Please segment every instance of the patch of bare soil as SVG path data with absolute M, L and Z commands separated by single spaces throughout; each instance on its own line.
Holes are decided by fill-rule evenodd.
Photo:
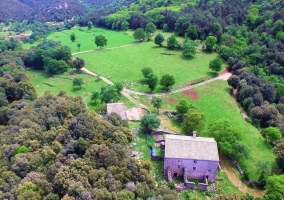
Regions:
M 182 92 L 184 97 L 189 97 L 193 99 L 194 100 L 198 100 L 199 98 L 197 93 L 194 88 L 192 88 L 187 90 L 186 90 Z
M 229 161 L 223 158 L 221 163 L 222 171 L 226 173 L 230 181 L 237 187 L 238 187 L 241 192 L 248 193 L 254 196 L 255 197 L 259 197 L 263 196 L 266 192 L 265 190 L 261 190 L 249 188 L 246 184 L 241 181 L 236 173 L 236 172 L 232 171 L 234 170 L 232 166 L 229 162 Z
M 82 81 L 87 82 L 91 82 L 93 80 L 91 79 L 85 79 Z
M 73 79 L 77 76 L 75 74 L 71 74 L 67 76 L 69 77 L 67 78 Z
M 171 103 L 176 104 L 174 105 L 178 105 L 178 101 L 176 99 L 172 98 L 167 98 L 165 99 Z
M 224 71 L 219 74 L 219 76 L 221 76 L 230 72 L 229 71 L 226 67 L 226 69 Z

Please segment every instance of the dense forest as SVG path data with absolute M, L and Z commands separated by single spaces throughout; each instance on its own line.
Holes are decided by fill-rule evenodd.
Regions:
M 1 45 L 5 52 L 0 54 L 0 144 L 0 199 L 54 199 L 99 199 L 127 199 L 155 197 L 166 199 L 180 199 L 176 191 L 164 187 L 158 188 L 149 173 L 152 167 L 149 161 L 139 163 L 137 159 L 130 157 L 128 149 L 125 145 L 132 141 L 132 134 L 128 128 L 126 123 L 122 122 L 118 114 L 113 114 L 106 119 L 102 119 L 97 113 L 88 111 L 85 102 L 82 97 L 70 97 L 63 91 L 56 96 L 48 92 L 42 97 L 38 98 L 33 86 L 23 71 L 24 63 L 33 65 L 44 62 L 51 63 L 62 62 L 70 59 L 71 55 L 69 50 L 57 43 L 49 42 L 41 44 L 35 49 L 26 52 L 22 50 L 19 41 L 12 40 Z M 44 48 L 46 51 L 45 60 L 40 60 Z M 37 65 L 38 69 L 43 65 Z M 57 49 L 51 48 L 57 46 Z

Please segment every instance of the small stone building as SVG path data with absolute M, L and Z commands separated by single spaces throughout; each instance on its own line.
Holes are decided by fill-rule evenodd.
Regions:
M 187 178 L 203 180 L 206 179 L 210 182 L 214 182 L 216 177 L 216 173 L 218 169 L 219 165 L 219 157 L 217 143 L 213 138 L 196 137 L 196 132 L 194 132 L 193 136 L 170 135 L 166 135 L 165 140 L 165 147 L 164 170 L 164 174 L 168 181 L 174 177 L 183 176 L 185 171 Z
M 107 115 L 110 115 L 112 113 L 116 113 L 120 116 L 122 120 L 128 120 L 128 118 L 124 104 L 125 103 L 108 103 L 107 106 Z

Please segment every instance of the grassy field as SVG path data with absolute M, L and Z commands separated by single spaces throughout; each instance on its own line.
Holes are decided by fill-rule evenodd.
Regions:
M 198 98 L 197 100 L 193 100 L 188 93 L 182 93 L 174 94 L 167 98 L 163 100 L 164 105 L 164 109 L 174 110 L 177 102 L 182 99 L 186 99 L 200 110 L 206 114 L 207 120 L 206 126 L 208 126 L 212 121 L 220 119 L 229 119 L 235 127 L 237 127 L 242 133 L 242 142 L 246 143 L 251 150 L 251 158 L 247 159 L 241 163 L 240 163 L 243 168 L 248 170 L 251 179 L 258 179 L 259 175 L 260 175 L 257 171 L 257 162 L 260 160 L 269 160 L 274 168 L 275 166 L 275 155 L 272 151 L 271 147 L 264 141 L 258 129 L 257 129 L 249 123 L 245 121 L 240 112 L 239 108 L 233 101 L 229 93 L 230 88 L 226 81 L 218 80 L 200 87 L 195 88 Z M 201 131 L 200 135 L 205 135 Z M 172 122 L 173 126 L 177 124 Z M 194 90 L 190 92 L 192 94 Z
M 61 41 L 62 45 L 66 45 L 70 47 L 72 52 L 72 53 L 79 52 L 78 49 L 77 44 L 79 43 L 81 44 L 80 51 L 85 51 L 90 50 L 99 49 L 95 44 L 95 40 L 94 40 L 96 35 L 104 35 L 108 41 L 107 44 L 108 49 L 110 47 L 119 46 L 131 43 L 135 41 L 131 34 L 131 36 L 126 33 L 122 32 L 114 31 L 96 27 L 89 30 L 85 27 L 79 28 L 81 27 L 75 27 L 69 30 L 65 30 L 60 32 L 55 32 L 49 35 L 46 39 L 51 40 Z M 24 44 L 23 48 L 27 49 L 31 47 L 31 46 L 35 46 L 40 42 L 37 42 L 33 44 Z M 76 41 L 74 42 L 73 43 L 70 39 L 70 34 L 74 33 L 76 37 Z
M 107 85 L 102 80 L 98 80 L 94 77 L 86 74 L 80 74 L 74 75 L 64 74 L 56 76 L 47 76 L 44 72 L 40 71 L 30 70 L 26 70 L 25 72 L 34 86 L 38 95 L 43 97 L 45 91 L 49 91 L 56 95 L 62 90 L 66 91 L 68 95 L 73 96 L 80 96 L 84 98 L 86 102 L 89 109 L 98 111 L 103 105 L 101 104 L 99 98 L 95 104 L 90 98 L 92 91 L 98 91 L 99 93 L 101 87 Z M 84 81 L 83 88 L 81 89 L 74 89 L 72 83 L 72 79 L 77 76 L 82 77 Z M 126 107 L 134 107 L 135 105 L 129 101 L 123 95 L 120 101 L 126 102 Z
M 175 80 L 175 86 L 188 83 L 193 80 L 214 74 L 209 68 L 209 62 L 219 56 L 217 53 L 204 53 L 199 50 L 193 59 L 186 59 L 181 56 L 182 51 L 174 50 L 169 50 L 165 48 L 160 48 L 152 42 L 145 42 L 117 49 L 108 50 L 75 55 L 86 60 L 86 68 L 102 75 L 114 82 L 118 82 L 122 81 L 126 88 L 129 88 L 138 91 L 150 92 L 147 86 L 140 81 L 144 78 L 141 71 L 144 67 L 151 67 L 153 71 L 158 77 L 160 79 L 162 75 L 167 73 L 174 76 Z M 162 53 L 169 53 L 175 55 L 162 55 Z M 155 91 L 159 91 L 162 87 L 157 87 Z M 225 64 L 223 64 L 223 69 L 225 69 Z

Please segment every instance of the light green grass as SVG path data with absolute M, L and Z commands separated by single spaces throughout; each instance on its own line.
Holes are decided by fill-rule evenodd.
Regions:
M 67 75 L 69 74 L 64 74 L 56 76 L 47 76 L 43 71 L 27 70 L 25 72 L 34 86 L 38 95 L 43 96 L 46 91 L 49 91 L 56 95 L 61 91 L 66 91 L 68 95 L 75 97 L 76 96 L 80 96 L 84 98 L 86 102 L 89 109 L 98 111 L 104 104 L 101 104 L 99 98 L 95 104 L 90 98 L 93 91 L 98 91 L 99 93 L 101 87 L 107 85 L 102 80 L 98 80 L 94 77 L 86 74 L 80 74 L 73 76 Z M 76 76 L 83 78 L 84 82 L 82 89 L 74 89 L 72 81 Z M 123 95 L 120 100 L 126 103 L 126 107 L 134 107 L 134 104 L 129 101 Z M 52 85 L 50 86 L 44 83 Z
M 60 32 L 55 32 L 49 35 L 46 39 L 50 40 L 61 41 L 62 45 L 70 46 L 72 53 L 79 52 L 78 49 L 77 44 L 79 43 L 81 44 L 80 51 L 85 51 L 89 50 L 100 49 L 96 46 L 95 41 L 95 36 L 100 35 L 104 35 L 108 41 L 106 47 L 112 47 L 119 46 L 127 44 L 129 44 L 135 41 L 131 34 L 131 36 L 126 33 L 122 32 L 114 31 L 95 27 L 90 30 L 88 30 L 86 26 L 81 28 L 76 26 L 69 30 L 65 30 Z M 39 42 L 35 42 L 34 44 L 24 44 L 24 49 L 28 49 L 32 46 L 36 46 Z M 74 33 L 76 37 L 76 41 L 74 42 L 70 41 L 70 36 L 73 32 Z
M 229 93 L 230 89 L 226 81 L 218 80 L 195 89 L 199 97 L 199 99 L 195 101 L 188 97 L 183 96 L 181 93 L 172 95 L 170 97 L 175 99 L 178 101 L 185 98 L 191 103 L 197 107 L 200 111 L 206 114 L 207 119 L 206 128 L 213 120 L 225 119 L 229 119 L 235 127 L 236 127 L 241 131 L 242 135 L 242 142 L 246 143 L 251 150 L 251 158 L 247 159 L 240 163 L 243 169 L 247 169 L 250 175 L 250 179 L 257 180 L 260 174 L 257 171 L 257 164 L 258 160 L 269 160 L 272 164 L 272 166 L 275 166 L 275 155 L 272 151 L 271 147 L 264 141 L 258 129 L 257 129 L 249 123 L 245 121 L 240 112 L 239 108 L 233 101 Z M 163 99 L 165 109 L 175 109 L 175 105 L 171 103 L 167 100 Z M 204 136 L 204 131 L 199 134 Z
M 141 70 L 145 67 L 151 67 L 160 80 L 163 74 L 169 74 L 174 76 L 175 80 L 175 86 L 188 83 L 193 80 L 214 74 L 209 68 L 209 62 L 218 57 L 218 53 L 208 53 L 198 52 L 193 59 L 186 59 L 181 56 L 182 52 L 177 50 L 169 50 L 165 48 L 160 48 L 152 42 L 145 42 L 117 49 L 108 50 L 90 53 L 75 55 L 84 59 L 86 63 L 86 68 L 102 75 L 114 82 L 120 82 L 124 83 L 125 87 L 128 88 L 139 91 L 150 92 L 147 86 L 140 81 L 144 79 Z M 164 53 L 179 54 L 177 55 L 163 55 L 160 53 Z M 162 89 L 159 85 L 155 91 Z M 224 64 L 222 69 L 226 69 Z

